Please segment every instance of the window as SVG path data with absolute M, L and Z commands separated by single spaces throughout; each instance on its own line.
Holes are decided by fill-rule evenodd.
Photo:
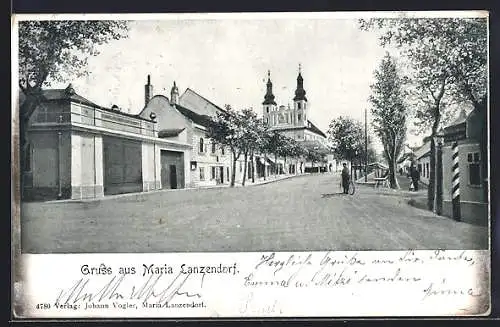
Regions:
M 252 166 L 250 162 L 248 165 L 248 170 L 247 168 L 248 172 L 247 177 L 249 180 L 251 177 L 251 172 Z
M 213 155 L 216 151 L 216 146 L 215 142 L 212 142 L 211 151 L 211 152 Z
M 266 112 L 269 113 L 269 107 L 266 107 Z
M 212 180 L 215 179 L 216 171 L 216 167 L 214 166 L 215 167 L 211 167 L 211 178 Z
M 472 185 L 477 186 L 481 185 L 480 163 L 480 157 L 478 152 L 474 152 L 476 153 L 468 153 L 467 157 L 469 172 L 469 184 Z
M 224 146 L 221 146 L 221 154 L 224 155 L 225 155 L 225 150 Z
M 227 167 L 227 178 L 229 181 L 230 176 L 229 178 L 230 174 L 229 167 Z
M 429 177 L 429 163 L 426 163 L 426 175 L 428 179 Z
M 298 104 L 297 103 L 298 106 L 299 111 L 301 108 L 301 104 L 299 101 Z
M 298 121 L 301 121 L 301 114 L 298 114 Z
M 200 167 L 199 169 L 200 175 L 200 181 L 204 181 L 205 180 L 205 176 L 204 167 Z
M 242 172 L 242 164 L 240 160 L 239 167 L 239 171 Z
M 204 152 L 204 139 L 202 138 L 200 138 L 199 145 L 199 152 L 202 153 Z

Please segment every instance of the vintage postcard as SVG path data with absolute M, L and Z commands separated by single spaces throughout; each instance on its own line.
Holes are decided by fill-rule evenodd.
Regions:
M 12 15 L 12 126 L 13 258 L 12 313 L 14 318 L 164 318 L 462 316 L 484 316 L 490 313 L 489 52 L 489 17 L 486 11 L 438 11 L 430 12 L 371 12 L 77 15 Z

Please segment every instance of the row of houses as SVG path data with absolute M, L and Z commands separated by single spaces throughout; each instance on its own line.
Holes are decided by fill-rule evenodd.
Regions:
M 436 162 L 441 173 L 441 187 L 443 195 L 442 212 L 445 216 L 453 217 L 465 221 L 483 225 L 487 224 L 489 196 L 488 174 L 486 118 L 485 110 L 474 109 L 468 113 L 463 109 L 457 118 L 448 126 L 439 131 L 436 143 L 441 148 L 440 157 Z M 419 171 L 421 184 L 429 185 L 431 156 L 430 147 L 430 139 L 426 138 L 421 146 L 415 149 L 413 153 L 414 163 Z
M 207 135 L 210 118 L 225 110 L 189 88 L 181 95 L 175 81 L 169 96 L 155 93 L 149 74 L 144 91 L 145 99 L 144 106 L 138 114 L 130 114 L 115 106 L 108 108 L 99 105 L 78 94 L 71 84 L 65 89 L 49 89 L 43 91 L 44 99 L 31 116 L 28 131 L 29 144 L 23 165 L 23 198 L 28 199 L 78 199 L 100 197 L 113 194 L 136 192 L 146 192 L 154 190 L 229 185 L 233 167 L 233 158 L 229 150 L 211 141 Z M 237 161 L 235 169 L 235 180 L 241 184 L 244 174 L 249 180 L 254 173 L 258 179 L 277 171 L 284 174 L 303 174 L 312 164 L 303 160 L 278 158 L 278 160 L 257 154 L 252 162 L 248 162 L 246 172 L 243 160 Z M 299 124 L 287 127 L 302 133 L 302 141 L 312 142 L 309 131 L 322 136 L 316 146 L 324 146 L 325 135 L 305 117 L 305 99 L 300 99 L 301 104 Z M 25 100 L 20 94 L 20 105 Z M 333 165 L 329 163 L 323 163 L 324 167 Z M 264 104 L 264 112 L 269 109 Z M 284 128 L 280 125 L 274 128 Z

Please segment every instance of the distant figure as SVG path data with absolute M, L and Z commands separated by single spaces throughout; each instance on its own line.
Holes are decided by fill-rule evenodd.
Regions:
M 418 191 L 418 185 L 420 177 L 420 172 L 414 167 L 416 166 L 412 166 L 411 169 L 410 175 L 412 182 L 414 191 Z
M 343 163 L 343 168 L 341 173 L 342 179 L 343 194 L 348 194 L 349 184 L 350 177 L 349 170 L 347 167 L 346 163 Z
M 403 175 L 403 168 L 401 167 L 399 171 L 401 176 Z

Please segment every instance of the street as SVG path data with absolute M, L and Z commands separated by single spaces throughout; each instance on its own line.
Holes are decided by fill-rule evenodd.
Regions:
M 272 251 L 339 250 L 394 250 L 419 249 L 488 249 L 488 228 L 454 221 L 408 205 L 404 193 L 391 190 L 380 190 L 358 184 L 354 196 L 340 194 L 339 175 L 324 174 L 302 176 L 262 185 L 231 189 L 227 188 L 171 191 L 130 195 L 98 201 L 78 202 L 22 203 L 21 224 L 22 250 L 26 253 L 134 252 Z

